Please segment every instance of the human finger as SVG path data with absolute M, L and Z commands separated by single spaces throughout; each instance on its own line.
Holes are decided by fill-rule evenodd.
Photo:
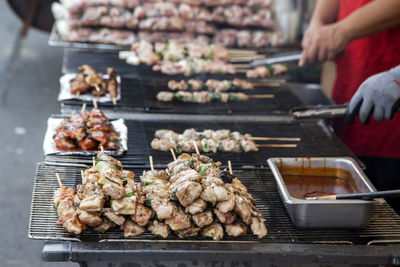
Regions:
M 385 110 L 383 106 L 374 106 L 374 109 L 373 114 L 374 120 L 378 121 L 382 121 L 384 118 Z
M 352 124 L 355 118 L 358 114 L 363 100 L 360 94 L 356 94 L 351 100 L 351 102 L 349 103 L 345 113 L 345 117 L 344 120 L 346 124 Z
M 366 124 L 369 122 L 369 118 L 371 114 L 373 111 L 374 106 L 373 102 L 369 100 L 363 99 L 363 102 L 360 109 L 359 114 L 359 120 L 362 124 Z

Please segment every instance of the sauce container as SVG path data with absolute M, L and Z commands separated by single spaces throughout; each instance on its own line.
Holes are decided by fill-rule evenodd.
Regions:
M 297 228 L 304 229 L 361 229 L 368 225 L 370 216 L 372 201 L 366 200 L 309 200 L 302 198 L 295 198 L 289 192 L 282 174 L 280 170 L 285 170 L 286 174 L 290 170 L 298 170 L 307 169 L 306 173 L 310 174 L 310 170 L 337 169 L 337 173 L 345 173 L 349 176 L 345 179 L 352 179 L 351 184 L 360 192 L 364 193 L 377 191 L 375 188 L 357 164 L 352 158 L 325 158 L 313 157 L 311 158 L 270 158 L 267 162 L 275 178 L 280 196 L 293 223 Z M 327 178 L 322 175 L 321 179 Z

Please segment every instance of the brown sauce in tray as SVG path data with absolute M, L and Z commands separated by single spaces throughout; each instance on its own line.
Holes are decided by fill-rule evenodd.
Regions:
M 302 167 L 280 166 L 279 170 L 289 193 L 293 198 L 305 199 L 308 197 L 314 197 L 326 195 L 330 195 L 360 193 L 360 192 L 353 179 L 351 173 L 346 170 L 337 168 L 318 168 Z

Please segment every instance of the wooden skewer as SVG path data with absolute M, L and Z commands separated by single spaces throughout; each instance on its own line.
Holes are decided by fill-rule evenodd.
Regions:
M 79 98 L 80 96 L 80 92 L 78 91 L 76 95 L 76 98 Z
M 86 108 L 86 104 L 85 102 L 82 106 L 81 111 L 81 113 L 84 113 Z
M 60 188 L 64 186 L 63 185 L 60 177 L 58 173 L 55 173 L 56 177 L 57 177 L 58 183 Z
M 100 87 L 96 84 L 94 84 L 94 88 L 95 86 L 96 91 L 100 92 Z
M 84 175 L 84 171 L 83 170 L 79 171 L 81 172 L 81 177 L 83 181 Z
M 267 83 L 254 83 L 252 84 L 256 87 L 279 87 L 282 85 L 278 82 L 269 82 L 271 83 L 265 82 Z
M 249 66 L 249 64 L 231 64 L 234 66 L 238 68 L 248 68 Z
M 256 141 L 301 141 L 301 138 L 294 138 L 278 137 L 252 137 L 249 139 Z
M 94 99 L 92 100 L 94 108 L 98 108 L 97 101 Z
M 258 57 L 230 57 L 229 60 L 229 62 L 247 62 L 252 61 L 258 59 L 264 59 L 264 57 L 256 58 Z
M 200 155 L 199 148 L 198 150 L 197 143 L 194 141 L 192 141 L 194 145 L 196 153 Z
M 102 145 L 100 147 L 101 153 L 105 154 L 104 153 L 104 149 Z
M 237 49 L 228 49 L 228 53 L 248 53 L 257 54 L 257 51 L 253 50 Z
M 276 96 L 273 94 L 257 94 L 253 95 L 247 95 L 251 98 L 273 98 Z
M 92 160 L 93 168 L 96 164 L 95 157 L 92 157 Z
M 256 147 L 269 148 L 293 148 L 297 147 L 297 144 L 256 144 Z
M 174 160 L 175 162 L 177 158 L 176 157 L 175 152 L 173 148 L 171 148 L 170 151 Z
M 152 156 L 149 156 L 149 159 L 151 170 L 154 171 L 154 167 L 153 158 Z
M 233 175 L 232 165 L 230 160 L 228 160 L 228 166 L 230 174 Z
M 116 106 L 117 104 L 117 102 L 116 97 L 113 97 L 112 100 L 113 105 Z

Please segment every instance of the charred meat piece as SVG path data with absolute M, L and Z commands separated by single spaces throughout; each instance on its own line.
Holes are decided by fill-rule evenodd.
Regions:
M 124 216 L 118 214 L 111 209 L 109 208 L 105 209 L 104 208 L 103 215 L 109 220 L 117 225 L 121 226 L 125 221 L 125 220 Z
M 176 232 L 179 238 L 180 238 L 197 237 L 200 230 L 200 228 L 195 227 L 191 227 L 186 229 L 180 230 Z
M 85 78 L 83 74 L 78 74 L 75 78 L 71 80 L 71 86 L 70 93 L 76 95 L 74 94 L 80 93 L 80 94 L 84 93 L 88 91 L 90 87 L 90 85 L 86 83 Z
M 134 237 L 142 234 L 145 230 L 144 228 L 138 225 L 134 222 L 129 219 L 127 219 L 124 223 L 121 228 L 123 229 L 124 233 L 124 237 Z
M 206 207 L 207 207 L 207 203 L 203 200 L 200 198 L 198 198 L 198 199 L 191 203 L 190 205 L 186 206 L 186 210 L 185 208 L 186 213 L 193 214 L 191 215 L 197 214 L 203 212 Z
M 232 212 L 223 213 L 218 210 L 219 209 L 214 209 L 214 215 L 215 213 L 217 217 L 220 222 L 224 224 L 231 224 L 236 221 L 237 217 L 236 213 Z
M 213 215 L 211 211 L 205 211 L 207 212 L 200 213 L 192 216 L 192 219 L 193 221 L 198 227 L 203 228 L 203 227 L 208 225 L 212 223 L 213 221 Z
M 226 226 L 226 231 L 229 236 L 237 237 L 239 236 L 243 236 L 247 234 L 247 226 L 240 223 L 236 223 L 238 224 L 230 224 Z
M 103 233 L 107 232 L 107 231 L 116 227 L 116 224 L 112 222 L 105 219 L 104 219 L 102 223 L 98 226 L 93 229 L 98 232 Z
M 174 210 L 173 214 L 171 218 L 165 220 L 165 222 L 173 231 L 177 231 L 185 229 L 192 227 L 191 226 L 190 216 L 185 213 L 182 208 L 178 207 L 179 206 L 174 206 Z
M 148 229 L 153 235 L 162 236 L 160 237 L 167 238 L 170 234 L 171 232 L 169 226 L 163 222 L 160 222 L 156 220 L 155 220 L 149 225 Z
M 137 204 L 135 214 L 131 216 L 132 220 L 138 224 L 140 226 L 144 226 L 148 224 L 152 216 L 152 210 L 142 204 Z
M 267 228 L 266 228 L 264 220 L 254 217 L 252 217 L 250 227 L 251 230 L 254 235 L 257 235 L 258 238 L 261 239 L 267 235 Z
M 103 221 L 102 218 L 100 218 L 98 214 L 93 214 L 83 210 L 78 210 L 77 212 L 80 222 L 89 226 L 90 227 L 96 227 L 100 225 Z
M 202 236 L 209 237 L 213 238 L 213 240 L 219 240 L 223 239 L 224 233 L 223 227 L 218 223 L 214 223 L 205 228 L 201 231 Z

